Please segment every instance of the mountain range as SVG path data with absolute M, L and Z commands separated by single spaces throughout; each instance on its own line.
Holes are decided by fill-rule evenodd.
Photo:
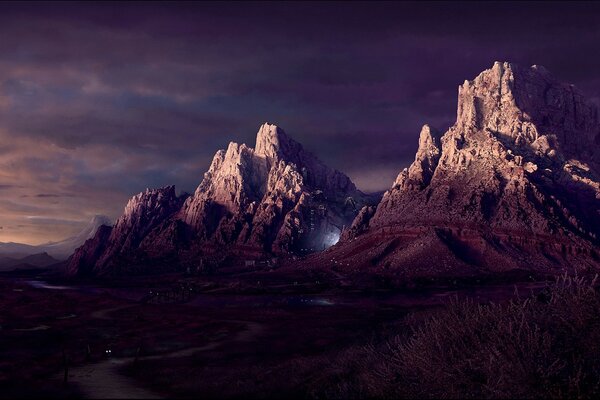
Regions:
M 597 249 L 600 233 L 600 126 L 597 108 L 572 85 L 560 82 L 541 66 L 523 67 L 505 62 L 496 62 L 493 67 L 459 86 L 456 123 L 443 133 L 427 125 L 422 128 L 414 163 L 402 171 L 381 199 L 361 193 L 346 175 L 326 166 L 276 126 L 266 123 L 259 130 L 254 148 L 234 143 L 218 151 L 193 196 L 177 196 L 173 187 L 144 191 L 131 199 L 114 227 L 103 227 L 69 259 L 69 272 L 79 275 L 121 273 L 137 266 L 143 271 L 154 260 L 170 260 L 171 265 L 210 259 L 220 264 L 232 259 L 313 254 L 304 261 L 310 265 L 328 266 L 334 260 L 337 268 L 366 271 L 388 271 L 401 276 L 467 275 L 516 269 L 552 271 L 581 268 L 599 268 L 600 258 Z

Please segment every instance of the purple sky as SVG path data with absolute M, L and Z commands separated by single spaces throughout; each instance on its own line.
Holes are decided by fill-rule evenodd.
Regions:
M 258 126 L 267 120 L 278 125 L 327 163 L 348 174 L 364 192 L 387 189 L 399 171 L 413 159 L 420 128 L 425 122 L 445 131 L 455 118 L 457 86 L 499 60 L 527 65 L 542 64 L 564 81 L 575 83 L 584 93 L 600 102 L 600 5 L 593 3 L 284 3 L 150 4 L 0 3 L 0 241 L 35 243 L 61 239 L 79 230 L 95 213 L 117 218 L 129 197 L 145 188 L 176 184 L 179 190 L 194 191 L 215 152 L 232 140 L 253 145 Z

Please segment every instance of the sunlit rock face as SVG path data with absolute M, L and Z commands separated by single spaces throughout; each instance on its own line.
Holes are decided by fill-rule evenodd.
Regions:
M 172 187 L 146 192 L 132 198 L 106 241 L 95 240 L 100 244 L 79 249 L 71 260 L 91 260 L 89 253 L 100 253 L 91 271 L 114 271 L 116 265 L 143 259 L 182 259 L 197 258 L 213 253 L 265 255 L 270 254 L 304 254 L 322 250 L 331 246 L 337 242 L 343 228 L 351 224 L 359 209 L 372 200 L 358 190 L 347 176 L 327 166 L 273 124 L 265 123 L 259 128 L 254 149 L 244 144 L 230 143 L 227 149 L 217 151 L 208 170 L 193 195 L 186 198 L 176 196 Z M 81 269 L 78 261 L 69 269 L 75 272 Z
M 363 209 L 344 235 L 345 247 L 357 246 L 356 241 L 377 234 L 382 235 L 382 244 L 390 237 L 398 239 L 381 257 L 374 248 L 370 256 L 365 251 L 364 260 L 372 257 L 377 265 L 402 268 L 410 261 L 415 265 L 426 263 L 417 260 L 420 253 L 431 270 L 448 268 L 459 264 L 466 269 L 485 268 L 540 267 L 557 268 L 570 265 L 597 265 L 596 247 L 600 233 L 600 157 L 599 153 L 600 129 L 598 111 L 574 86 L 559 82 L 542 67 L 536 66 L 525 68 L 508 63 L 496 63 L 473 80 L 464 82 L 458 89 L 457 122 L 442 135 L 425 125 L 422 130 L 415 161 L 401 173 L 375 209 Z M 447 254 L 446 266 L 433 266 L 435 252 Z M 409 241 L 430 236 L 430 240 L 412 248 Z M 433 242 L 440 249 L 425 254 Z
M 349 224 L 366 198 L 344 174 L 328 167 L 285 134 L 282 128 L 266 123 L 259 128 L 254 149 L 242 144 L 231 143 L 226 151 L 217 152 L 209 170 L 193 196 L 186 201 L 179 216 L 201 238 L 223 244 L 233 243 L 270 252 L 312 252 L 331 245 L 330 232 L 340 232 L 344 225 Z

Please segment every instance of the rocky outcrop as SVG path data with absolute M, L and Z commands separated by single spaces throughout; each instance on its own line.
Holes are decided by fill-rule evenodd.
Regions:
M 112 226 L 101 225 L 97 230 L 93 238 L 88 239 L 84 244 L 75 251 L 68 261 L 67 271 L 69 275 L 89 276 L 93 274 L 98 260 L 103 255 L 106 250 L 112 230 Z
M 511 63 L 496 63 L 472 81 L 466 81 L 458 89 L 457 122 L 440 137 L 426 125 L 422 130 L 415 160 L 408 169 L 402 171 L 373 213 L 365 213 L 355 220 L 343 243 L 335 247 L 339 254 L 349 254 L 372 267 L 398 269 L 409 274 L 416 261 L 407 255 L 421 255 L 433 273 L 455 266 L 459 269 L 550 268 L 599 265 L 596 250 L 600 233 L 600 176 L 599 161 L 600 125 L 597 109 L 573 86 L 559 82 L 542 67 L 522 68 Z M 383 243 L 384 250 L 373 246 L 358 256 L 352 249 L 367 241 Z M 435 252 L 448 255 L 447 266 L 436 266 Z M 424 237 L 430 237 L 429 242 L 416 245 Z M 434 244 L 437 250 L 428 249 Z
M 255 149 L 232 142 L 226 151 L 217 152 L 202 182 L 193 195 L 185 203 L 179 215 L 198 237 L 218 244 L 229 245 L 234 243 L 242 247 L 273 253 L 299 253 L 320 250 L 336 242 L 344 225 L 350 223 L 361 205 L 366 202 L 366 197 L 358 190 L 348 177 L 336 170 L 328 167 L 292 139 L 279 127 L 266 123 L 259 128 Z
M 180 209 L 183 199 L 176 195 L 174 186 L 169 186 L 159 189 L 149 189 L 131 198 L 125 208 L 124 213 L 117 221 L 113 228 L 109 238 L 107 248 L 103 255 L 98 261 L 97 265 L 102 268 L 110 263 L 116 254 L 123 254 L 130 253 L 136 250 L 147 235 L 155 228 L 167 220 Z
M 424 125 L 420 134 L 418 150 L 415 157 L 415 161 L 411 164 L 409 168 L 405 169 L 399 174 L 394 183 L 394 187 L 398 188 L 413 189 L 422 189 L 430 183 L 438 163 L 441 154 L 440 141 L 440 135 L 428 125 Z
M 251 254 L 251 256 L 301 254 L 322 250 L 336 243 L 344 226 L 350 224 L 360 208 L 372 199 L 360 192 L 346 175 L 325 165 L 277 126 L 265 122 L 258 131 L 255 148 L 242 144 L 230 143 L 227 149 L 217 151 L 201 183 L 193 194 L 186 198 L 177 198 L 173 187 L 141 193 L 130 200 L 122 217 L 117 221 L 100 255 L 95 259 L 92 271 L 114 271 L 116 259 L 129 264 L 142 260 L 168 258 L 172 260 L 197 260 L 216 252 L 239 256 Z M 91 260 L 79 254 L 82 248 L 73 256 L 71 271 L 81 270 L 79 259 Z
M 124 213 L 116 222 L 113 227 L 100 226 L 94 238 L 90 239 L 71 256 L 68 263 L 68 270 L 73 274 L 97 274 L 113 268 L 118 262 L 134 256 L 145 237 L 172 217 L 180 208 L 184 199 L 176 195 L 174 185 L 158 189 L 149 189 L 131 198 L 125 208 Z
M 364 206 L 359 212 L 349 227 L 343 231 L 339 240 L 346 241 L 362 234 L 368 230 L 369 223 L 374 214 L 377 209 L 375 206 Z

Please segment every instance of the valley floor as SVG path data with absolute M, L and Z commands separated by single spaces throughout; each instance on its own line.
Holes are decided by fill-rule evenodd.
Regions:
M 154 398 L 169 397 L 316 397 L 329 396 L 351 379 L 356 360 L 366 348 L 407 330 L 405 318 L 408 313 L 426 313 L 437 308 L 451 296 L 470 297 L 479 301 L 507 299 L 516 291 L 513 284 L 455 289 L 443 288 L 415 291 L 341 289 L 322 276 L 267 274 L 258 273 L 237 276 L 204 278 L 174 275 L 115 281 L 111 284 L 60 282 L 46 282 L 47 277 L 2 275 L 0 282 L 0 397 Z M 186 297 L 154 298 L 149 293 L 184 287 L 194 293 Z M 525 293 L 544 285 L 539 283 L 521 283 L 520 290 Z

